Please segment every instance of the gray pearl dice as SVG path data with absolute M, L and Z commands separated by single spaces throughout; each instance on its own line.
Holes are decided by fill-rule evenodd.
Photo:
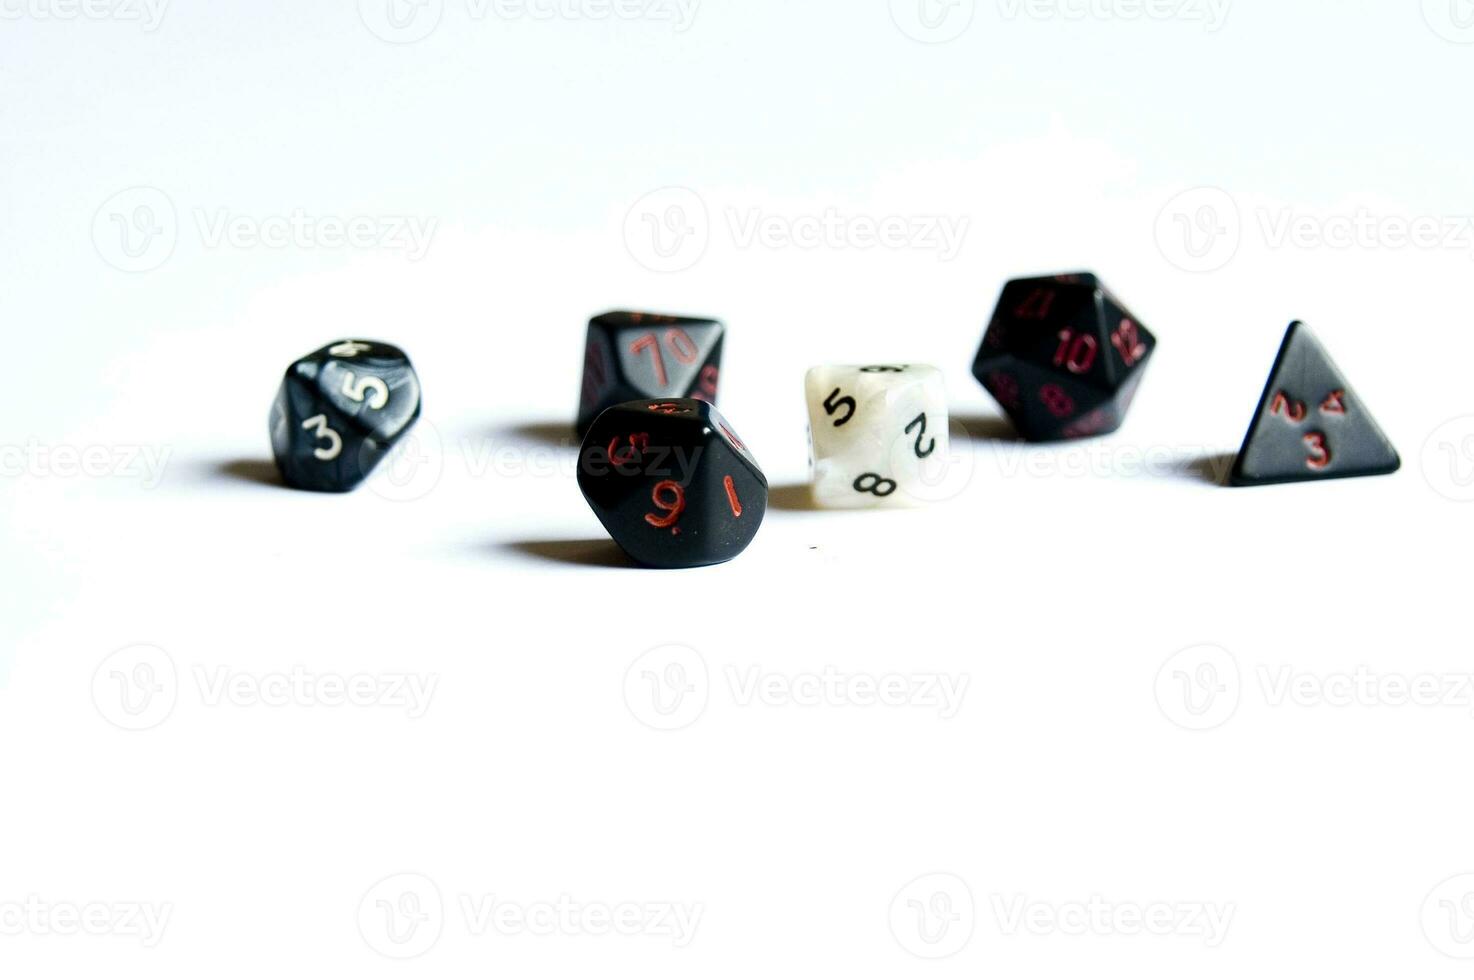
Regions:
M 323 492 L 347 492 L 360 484 L 418 419 L 421 408 L 420 384 L 409 359 L 401 349 L 382 342 L 345 340 L 327 346 L 294 362 L 287 370 L 270 415 L 270 432 L 275 460 L 285 482 L 293 488 Z

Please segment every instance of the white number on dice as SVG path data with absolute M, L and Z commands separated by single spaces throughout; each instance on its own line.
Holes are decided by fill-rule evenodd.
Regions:
M 387 384 L 379 378 L 367 376 L 357 380 L 353 371 L 345 371 L 342 393 L 356 402 L 363 402 L 371 389 L 374 395 L 368 401 L 368 408 L 381 411 L 388 403 L 389 391 Z
M 329 354 L 336 357 L 353 357 L 370 350 L 370 345 L 361 342 L 347 341 L 333 346 L 329 348 Z
M 341 454 L 343 443 L 340 435 L 328 426 L 326 416 L 320 414 L 303 422 L 302 428 L 308 430 L 315 430 L 316 438 L 328 441 L 326 448 L 321 446 L 314 449 L 314 456 L 320 461 L 329 462 L 335 459 Z

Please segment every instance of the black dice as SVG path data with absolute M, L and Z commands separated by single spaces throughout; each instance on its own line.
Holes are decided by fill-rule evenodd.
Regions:
M 271 412 L 270 431 L 275 461 L 287 485 L 300 489 L 327 492 L 345 492 L 357 487 L 416 421 L 421 407 L 420 385 L 408 357 L 399 348 L 381 342 L 343 340 L 308 355 L 289 366 Z
M 737 557 L 753 539 L 766 513 L 768 484 L 755 459 L 721 415 L 708 402 L 692 399 L 649 399 L 620 404 L 603 412 L 589 429 L 579 458 L 578 483 L 587 501 L 613 539 L 637 563 L 656 568 L 684 568 L 716 564 Z
M 1400 468 L 1400 456 L 1318 340 L 1304 324 L 1296 321 L 1289 327 L 1229 479 L 1232 486 L 1246 486 L 1392 474 Z
M 716 403 L 724 332 L 723 324 L 715 320 L 643 313 L 613 312 L 593 318 L 588 326 L 577 429 L 580 436 L 586 434 L 590 425 L 605 409 L 631 400 L 647 398 L 694 398 Z
M 1089 272 L 1013 281 L 1005 286 L 973 366 L 973 373 L 1005 410 L 1019 433 L 1034 442 L 1104 435 L 1120 428 L 1156 345 L 1155 337 Z

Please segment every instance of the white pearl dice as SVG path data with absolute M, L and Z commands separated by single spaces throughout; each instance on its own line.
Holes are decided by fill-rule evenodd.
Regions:
M 807 373 L 805 385 L 809 415 L 813 476 L 812 489 L 815 502 L 823 507 L 848 508 L 918 505 L 931 499 L 927 460 L 943 461 L 948 457 L 948 421 L 945 386 L 939 369 L 922 365 L 818 366 Z

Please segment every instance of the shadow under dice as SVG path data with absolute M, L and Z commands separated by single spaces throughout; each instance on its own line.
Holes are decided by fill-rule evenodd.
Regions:
M 757 463 L 723 417 L 708 402 L 692 399 L 651 399 L 625 403 L 606 410 L 591 424 L 580 454 L 577 482 L 587 502 L 615 542 L 636 562 L 653 568 L 688 568 L 730 561 L 749 545 L 765 518 L 769 485 Z
M 325 492 L 347 492 L 362 482 L 417 420 L 421 405 L 420 385 L 408 357 L 397 347 L 379 342 L 346 340 L 329 345 L 293 363 L 287 370 L 270 415 L 270 432 L 275 460 L 285 482 L 294 488 Z
M 643 313 L 613 312 L 593 318 L 588 326 L 577 429 L 580 436 L 585 435 L 593 421 L 607 408 L 630 401 L 647 398 L 693 398 L 716 403 L 725 326 L 716 320 Z
M 1034 442 L 1103 435 L 1117 430 L 1123 422 L 1156 344 L 1154 336 L 1089 272 L 1041 278 L 1015 280 L 1006 284 L 972 368 L 975 376 L 1003 408 L 1022 437 Z
M 916 505 L 929 500 L 928 461 L 948 458 L 948 420 L 945 387 L 940 370 L 923 365 L 873 365 L 869 366 L 823 366 L 810 369 L 805 380 L 813 470 L 812 491 L 815 502 L 821 506 L 854 508 Z

